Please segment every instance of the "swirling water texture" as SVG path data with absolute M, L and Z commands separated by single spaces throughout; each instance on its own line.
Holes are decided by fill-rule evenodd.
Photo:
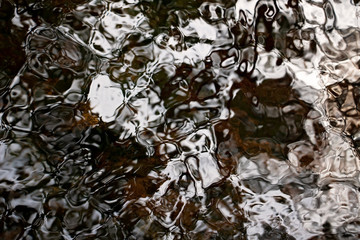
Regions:
M 5 239 L 358 239 L 360 235 L 359 155 L 360 151 L 359 112 L 359 41 L 360 37 L 358 1 L 251 1 L 141 0 L 117 1 L 104 0 L 82 1 L 18 1 L 2 0 L 0 4 L 0 84 L 1 102 L 0 181 L 0 238 Z

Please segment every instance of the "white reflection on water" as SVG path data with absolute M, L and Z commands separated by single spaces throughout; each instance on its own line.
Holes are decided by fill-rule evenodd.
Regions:
M 120 106 L 124 104 L 124 98 L 121 86 L 122 85 L 112 82 L 107 75 L 98 75 L 92 80 L 88 96 L 89 101 L 93 112 L 98 114 L 104 122 L 110 122 L 115 120 L 116 116 L 117 110 Z

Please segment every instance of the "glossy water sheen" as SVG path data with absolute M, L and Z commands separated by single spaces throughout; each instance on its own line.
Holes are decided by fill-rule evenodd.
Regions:
M 32 0 L 24 1 L 0 0 L 0 125 L 0 239 L 358 239 L 360 235 L 360 154 L 360 79 L 360 7 L 357 0 L 299 1 L 203 0 L 131 0 L 117 1 L 103 0 L 83 1 Z

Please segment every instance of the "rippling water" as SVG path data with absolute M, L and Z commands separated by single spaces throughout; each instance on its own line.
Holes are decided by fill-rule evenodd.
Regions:
M 134 0 L 114 1 L 0 0 L 0 239 L 358 239 L 360 235 L 360 111 L 359 107 L 360 93 L 360 7 L 358 0 L 299 1 L 209 0 Z

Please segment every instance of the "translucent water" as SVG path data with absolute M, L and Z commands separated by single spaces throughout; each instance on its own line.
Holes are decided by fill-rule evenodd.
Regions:
M 357 0 L 337 1 L 315 1 L 190 0 L 58 1 L 54 0 L 0 1 L 0 239 L 358 239 L 360 235 L 360 107 L 360 6 Z

